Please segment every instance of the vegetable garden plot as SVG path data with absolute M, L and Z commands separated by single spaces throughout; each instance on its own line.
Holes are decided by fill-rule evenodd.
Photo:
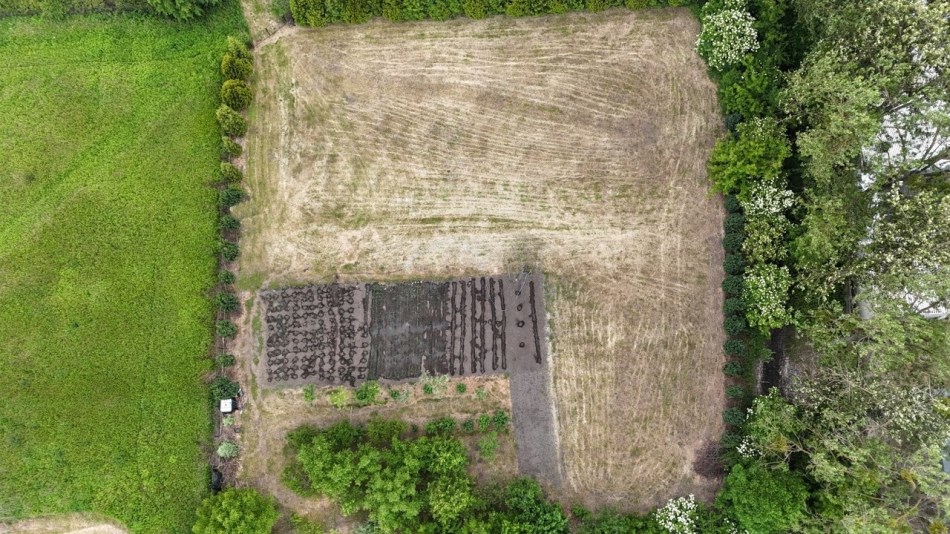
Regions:
M 513 276 L 487 276 L 440 282 L 423 282 L 396 284 L 345 284 L 317 285 L 261 291 L 266 329 L 266 352 L 261 371 L 266 383 L 273 386 L 305 383 L 354 385 L 365 380 L 404 380 L 420 376 L 424 370 L 433 375 L 469 376 L 509 372 L 516 369 L 540 369 L 546 357 L 542 279 L 536 275 Z

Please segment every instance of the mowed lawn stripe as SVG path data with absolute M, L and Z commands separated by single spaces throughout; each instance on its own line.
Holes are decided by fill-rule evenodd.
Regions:
M 246 32 L 239 6 L 232 2 L 200 22 L 186 25 L 139 15 L 75 17 L 61 22 L 22 18 L 0 20 L 0 393 L 0 520 L 43 514 L 91 510 L 114 516 L 137 532 L 187 532 L 193 522 L 195 506 L 207 492 L 207 445 L 210 439 L 210 406 L 202 377 L 208 368 L 212 308 L 208 298 L 215 266 L 215 193 L 209 186 L 217 168 L 219 135 L 214 117 L 218 84 L 217 66 L 226 35 Z

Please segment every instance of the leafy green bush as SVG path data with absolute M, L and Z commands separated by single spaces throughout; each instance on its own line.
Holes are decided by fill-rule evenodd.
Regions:
M 499 432 L 507 432 L 510 419 L 508 413 L 502 410 L 498 410 L 492 415 L 491 424 L 493 430 Z
M 491 432 L 479 438 L 477 444 L 479 455 L 484 461 L 492 461 L 495 457 L 499 445 L 497 435 L 493 432 Z
M 233 293 L 222 292 L 217 294 L 216 299 L 216 305 L 219 310 L 225 313 L 230 313 L 238 310 L 239 303 L 237 298 Z
M 349 405 L 352 399 L 352 393 L 348 390 L 342 387 L 340 387 L 328 393 L 328 399 L 331 405 L 332 405 L 338 409 L 342 409 Z
M 727 274 L 737 275 L 742 274 L 745 263 L 743 256 L 740 254 L 728 254 L 724 262 L 724 269 Z
M 428 384 L 423 384 L 423 391 L 424 395 L 433 395 L 435 390 L 434 386 L 431 384 L 426 383 Z
M 725 218 L 724 225 L 725 232 L 730 233 L 740 233 L 744 231 L 746 221 L 744 215 L 737 213 L 731 213 Z
M 724 327 L 727 334 L 733 336 L 745 332 L 747 325 L 745 321 L 742 317 L 730 316 L 732 317 L 726 317 L 724 323 Z
M 738 521 L 740 527 L 750 532 L 773 534 L 795 531 L 806 515 L 807 487 L 798 474 L 787 470 L 773 470 L 756 463 L 751 465 L 736 464 L 731 470 L 725 481 L 723 489 L 717 498 L 717 505 L 729 510 L 731 515 Z
M 241 137 L 245 135 L 247 131 L 247 124 L 245 119 L 233 109 L 226 104 L 221 104 L 216 111 L 216 117 L 223 134 L 234 137 Z
M 246 44 L 231 35 L 226 38 L 227 53 L 236 58 L 243 59 L 248 61 L 252 61 L 252 56 Z
M 487 432 L 491 427 L 492 423 L 492 419 L 491 415 L 487 414 L 481 414 L 478 419 L 478 427 L 480 432 Z
M 243 150 L 242 146 L 227 136 L 221 136 L 221 141 L 222 145 L 221 154 L 222 159 L 228 159 L 240 156 L 242 154 Z
M 458 394 L 462 394 L 466 393 L 467 389 L 467 385 L 464 383 L 462 383 L 461 382 L 456 384 L 456 391 Z
M 506 525 L 510 525 L 513 532 L 552 533 L 567 533 L 567 519 L 559 506 L 544 500 L 540 486 L 534 480 L 526 479 L 519 479 L 508 486 L 504 501 L 508 514 Z
M 740 339 L 730 338 L 724 344 L 724 350 L 725 354 L 731 357 L 742 357 L 746 355 L 746 347 L 744 342 Z
M 326 531 L 320 523 L 309 519 L 296 513 L 292 513 L 290 519 L 290 523 L 293 528 L 294 534 L 326 534 Z
M 236 335 L 237 331 L 237 326 L 233 322 L 226 320 L 216 321 L 216 336 L 223 338 L 232 338 Z
M 279 516 L 276 504 L 272 499 L 264 496 L 250 488 L 229 488 L 204 500 L 197 511 L 197 521 L 193 529 L 193 534 L 270 534 Z
M 238 111 L 246 109 L 252 100 L 253 94 L 249 86 L 245 81 L 241 80 L 230 79 L 225 81 L 222 85 L 220 94 L 223 102 L 232 109 Z
M 483 387 L 478 387 L 475 392 L 475 396 L 477 400 L 483 400 L 487 398 L 487 390 Z
M 730 232 L 725 234 L 723 241 L 723 247 L 727 254 L 733 254 L 737 253 L 741 250 L 745 237 L 743 233 L 739 232 Z
M 363 407 L 378 403 L 377 402 L 380 391 L 380 387 L 378 382 L 374 380 L 370 380 L 361 384 L 355 391 L 355 399 L 358 406 Z
M 733 315 L 740 315 L 744 313 L 745 309 L 745 305 L 741 298 L 731 297 L 726 299 L 725 298 L 723 309 L 724 315 L 728 316 Z M 734 282 L 730 281 L 730 288 L 738 287 L 741 294 L 741 286 L 732 286 Z
M 455 430 L 456 426 L 456 422 L 452 417 L 444 416 L 433 420 L 425 424 L 425 430 L 427 434 L 436 435 L 451 435 Z
M 746 415 L 743 410 L 736 408 L 727 408 L 723 413 L 723 422 L 732 426 L 739 427 L 745 424 L 746 420 Z
M 243 178 L 243 173 L 234 165 L 228 162 L 221 162 L 220 165 L 219 176 L 222 181 L 229 183 L 240 182 Z
M 218 226 L 219 230 L 223 232 L 233 231 L 240 228 L 240 221 L 235 217 L 228 213 L 220 215 Z
M 224 269 L 218 272 L 218 283 L 222 285 L 227 286 L 234 284 L 236 278 L 233 272 Z
M 239 255 L 239 248 L 237 244 L 233 242 L 225 240 L 222 240 L 219 244 L 221 256 L 227 261 L 230 262 L 236 260 Z
M 236 57 L 230 53 L 226 53 L 222 58 L 220 68 L 222 76 L 227 80 L 239 80 L 244 81 L 248 80 L 253 70 L 253 66 L 250 60 L 244 58 Z
M 722 288 L 728 295 L 737 296 L 741 295 L 744 286 L 744 282 L 742 276 L 732 275 L 727 275 L 722 282 Z M 725 299 L 728 301 L 732 299 Z
M 219 191 L 218 195 L 219 201 L 219 207 L 226 209 L 238 204 L 244 200 L 244 192 L 240 187 L 234 186 L 229 186 Z
M 373 447 L 384 449 L 392 445 L 393 440 L 406 433 L 409 427 L 404 421 L 383 419 L 375 416 L 366 424 L 364 439 Z
M 475 432 L 476 427 L 474 419 L 466 419 L 461 425 L 463 432 L 471 434 Z
M 726 376 L 734 377 L 742 375 L 744 373 L 744 369 L 743 365 L 739 362 L 735 361 L 731 361 L 724 364 L 723 371 Z
M 724 201 L 724 205 L 727 212 L 731 214 L 736 213 L 741 213 L 742 210 L 741 205 L 735 195 L 726 195 Z
M 209 387 L 212 398 L 215 402 L 225 399 L 229 399 L 238 396 L 241 387 L 235 382 L 224 376 L 219 376 L 213 379 Z
M 741 386 L 735 385 L 731 385 L 726 388 L 726 394 L 728 398 L 736 400 L 745 398 L 746 394 L 745 390 Z
M 219 365 L 223 367 L 230 367 L 236 364 L 236 359 L 234 355 L 226 353 L 222 353 L 217 356 L 216 360 Z
M 719 141 L 711 154 L 709 161 L 709 174 L 717 190 L 727 194 L 737 192 L 741 201 L 751 182 L 766 179 L 774 179 L 779 176 L 784 162 L 792 153 L 785 132 L 777 120 L 770 118 L 757 118 L 737 125 L 737 136 Z

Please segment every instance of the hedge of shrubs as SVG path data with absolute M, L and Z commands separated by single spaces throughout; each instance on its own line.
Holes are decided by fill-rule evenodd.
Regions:
M 236 260 L 241 252 L 238 243 L 241 221 L 231 213 L 231 208 L 245 199 L 245 192 L 239 185 L 245 176 L 233 160 L 243 154 L 243 148 L 237 139 L 247 132 L 247 122 L 240 112 L 249 105 L 252 95 L 250 88 L 246 81 L 252 74 L 252 57 L 245 44 L 232 37 L 227 38 L 227 51 L 222 58 L 220 68 L 223 79 L 220 91 L 222 102 L 216 113 L 221 132 L 221 161 L 217 178 L 218 202 L 218 228 L 220 235 L 218 246 L 220 266 L 214 301 L 217 312 L 215 331 L 219 347 L 237 334 L 238 327 L 230 318 L 240 312 L 240 303 L 233 290 L 235 279 L 234 273 L 227 268 L 227 264 Z M 226 376 L 226 370 L 236 363 L 233 355 L 221 352 L 216 358 L 220 374 L 213 379 L 210 389 L 211 401 L 217 401 L 238 396 L 239 385 Z M 218 455 L 223 461 L 238 455 L 237 448 L 228 446 L 229 442 L 225 441 L 221 445 L 229 454 L 222 454 L 219 447 Z
M 330 24 L 345 23 L 356 24 L 366 22 L 379 16 L 395 22 L 430 19 L 443 20 L 460 17 L 477 19 L 498 15 L 505 15 L 514 17 L 564 13 L 572 11 L 599 11 L 616 7 L 635 9 L 647 7 L 682 6 L 694 4 L 693 0 L 290 0 L 290 8 L 293 19 L 299 25 L 319 27 Z

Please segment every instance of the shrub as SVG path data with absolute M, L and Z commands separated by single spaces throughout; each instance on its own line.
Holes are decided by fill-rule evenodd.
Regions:
M 742 375 L 744 371 L 743 365 L 739 362 L 735 361 L 730 361 L 724 365 L 723 371 L 726 376 L 734 377 Z
M 461 427 L 464 432 L 470 434 L 475 432 L 475 421 L 472 419 L 467 419 L 462 423 Z
M 462 394 L 466 393 L 467 389 L 467 385 L 464 383 L 462 383 L 461 382 L 456 384 L 456 391 L 458 394 Z
M 382 419 L 375 416 L 366 424 L 365 435 L 365 440 L 374 447 L 379 448 L 385 448 L 390 446 L 394 439 L 407 432 L 409 425 L 403 421 Z
M 745 320 L 740 317 L 732 316 L 726 318 L 724 322 L 725 331 L 729 335 L 737 335 L 743 333 L 747 327 Z
M 355 399 L 358 406 L 363 407 L 377 403 L 377 399 L 380 391 L 380 387 L 378 382 L 374 380 L 370 380 L 361 384 L 355 391 Z
M 216 305 L 219 310 L 225 313 L 230 313 L 239 309 L 239 303 L 237 297 L 231 293 L 222 292 L 217 294 L 216 299 Z
M 505 531 L 514 532 L 561 533 L 568 531 L 567 519 L 559 506 L 544 499 L 540 486 L 533 479 L 518 479 L 510 484 L 505 490 L 504 503 L 507 509 L 505 516 L 505 523 L 510 529 Z
M 232 338 L 236 335 L 237 331 L 237 326 L 233 322 L 226 320 L 221 320 L 216 322 L 216 333 L 218 337 L 227 338 Z
M 726 218 L 724 222 L 724 228 L 727 233 L 739 233 L 743 232 L 746 222 L 744 215 L 736 213 L 730 213 Z
M 732 426 L 739 427 L 745 424 L 746 420 L 746 415 L 743 410 L 736 408 L 727 408 L 723 413 L 723 422 Z
M 253 67 L 251 61 L 247 59 L 237 57 L 227 52 L 222 58 L 220 67 L 222 76 L 227 80 L 239 80 L 244 81 L 248 79 L 252 73 Z
M 507 432 L 508 426 L 510 419 L 508 413 L 502 410 L 497 410 L 492 417 L 491 423 L 492 427 L 495 431 L 502 432 Z
M 447 416 L 438 418 L 426 423 L 425 428 L 425 433 L 432 435 L 443 435 L 447 436 L 452 434 L 455 430 L 456 426 L 456 421 L 451 417 Z
M 740 204 L 738 200 L 735 195 L 726 195 L 725 197 L 724 204 L 725 208 L 728 213 L 741 213 L 742 209 Z
M 478 419 L 478 426 L 480 432 L 487 432 L 491 428 L 492 420 L 491 416 L 488 414 L 481 414 Z
M 737 275 L 741 274 L 744 268 L 744 257 L 740 254 L 728 254 L 724 262 L 724 269 L 727 274 Z
M 219 217 L 219 222 L 218 226 L 220 231 L 225 232 L 232 231 L 236 230 L 240 228 L 240 221 L 235 217 L 231 215 L 226 213 Z
M 222 533 L 243 534 L 270 534 L 278 518 L 278 510 L 274 501 L 249 488 L 229 488 L 219 493 L 206 498 L 197 510 L 197 521 L 193 529 L 193 534 L 218 534 Z
M 231 427 L 235 424 L 235 420 L 233 416 L 234 415 L 228 415 L 223 418 L 222 417 L 222 422 L 223 426 L 227 427 Z
M 734 296 L 741 296 L 744 283 L 742 276 L 733 275 L 727 275 L 722 282 L 722 289 L 728 294 Z
M 479 456 L 484 460 L 489 461 L 493 460 L 499 446 L 497 436 L 493 431 L 479 438 L 477 444 L 479 452 Z
M 768 534 L 796 531 L 800 523 L 806 516 L 806 504 L 809 494 L 807 488 L 800 475 L 793 471 L 787 470 L 770 469 L 758 464 L 749 465 L 737 464 L 731 470 L 725 481 L 723 489 L 717 499 L 717 505 L 731 511 L 741 528 L 749 532 Z
M 709 175 L 718 190 L 724 193 L 738 193 L 740 200 L 744 198 L 751 183 L 778 178 L 781 171 L 784 160 L 792 154 L 783 128 L 777 120 L 757 118 L 737 125 L 737 137 L 730 139 L 723 139 L 716 145 L 710 156 L 709 163 Z
M 212 398 L 215 402 L 225 399 L 229 399 L 238 396 L 241 387 L 235 382 L 224 376 L 217 376 L 211 383 L 209 388 Z
M 745 305 L 741 298 L 730 297 L 730 298 L 725 299 L 723 307 L 724 314 L 728 316 L 735 315 L 741 315 L 745 309 Z M 741 285 L 740 290 L 741 292 Z
M 390 389 L 389 394 L 390 398 L 397 402 L 404 403 L 409 400 L 411 395 L 411 391 L 404 389 Z
M 224 159 L 228 159 L 242 155 L 243 150 L 242 146 L 227 136 L 221 136 L 222 142 L 221 157 Z
M 731 357 L 741 357 L 745 356 L 746 352 L 746 348 L 745 344 L 742 340 L 733 338 L 728 340 L 724 344 L 724 350 L 725 354 Z
M 487 392 L 485 388 L 483 387 L 478 387 L 475 392 L 475 396 L 477 400 L 483 400 L 487 398 Z
M 229 186 L 219 191 L 218 195 L 219 201 L 219 207 L 222 209 L 226 209 L 238 204 L 244 200 L 244 192 L 240 187 L 234 186 Z
M 338 409 L 344 409 L 351 401 L 352 396 L 350 391 L 342 387 L 340 387 L 328 393 L 329 403 Z
M 219 284 L 226 286 L 234 284 L 236 278 L 233 272 L 225 269 L 218 272 L 218 280 Z
M 250 103 L 253 95 L 249 86 L 245 81 L 232 79 L 225 81 L 222 85 L 220 93 L 223 103 L 232 109 L 238 111 L 246 109 Z
M 746 394 L 744 389 L 740 386 L 736 385 L 732 385 L 726 388 L 726 393 L 727 397 L 731 399 L 740 399 L 744 398 Z
M 241 137 L 245 135 L 247 131 L 247 124 L 245 119 L 233 109 L 226 104 L 221 104 L 216 112 L 216 117 L 223 134 L 235 137 Z
M 219 176 L 222 181 L 229 183 L 240 182 L 243 178 L 243 173 L 234 165 L 228 162 L 220 162 Z
M 702 31 L 697 42 L 697 50 L 712 70 L 720 71 L 739 62 L 746 53 L 756 51 L 759 45 L 754 26 L 755 19 L 745 10 L 744 2 L 732 0 L 722 3 L 711 3 L 704 7 L 701 14 Z
M 426 383 L 428 384 L 423 384 L 423 393 L 426 395 L 433 395 L 435 390 L 433 385 Z
M 743 233 L 737 232 L 729 232 L 731 233 L 726 233 L 723 239 L 723 247 L 727 254 L 732 254 L 736 253 L 741 250 L 745 237 Z
M 219 365 L 223 367 L 231 367 L 236 363 L 236 359 L 234 355 L 226 353 L 222 353 L 217 356 L 216 360 Z
M 245 43 L 232 36 L 228 36 L 226 40 L 227 53 L 234 57 L 250 61 L 252 58 L 251 54 Z
M 303 395 L 304 399 L 308 404 L 312 404 L 315 399 L 315 386 L 312 384 L 308 384 L 303 390 Z
M 226 261 L 231 262 L 235 260 L 239 255 L 239 248 L 237 244 L 233 242 L 225 240 L 220 241 L 220 251 L 221 255 Z

